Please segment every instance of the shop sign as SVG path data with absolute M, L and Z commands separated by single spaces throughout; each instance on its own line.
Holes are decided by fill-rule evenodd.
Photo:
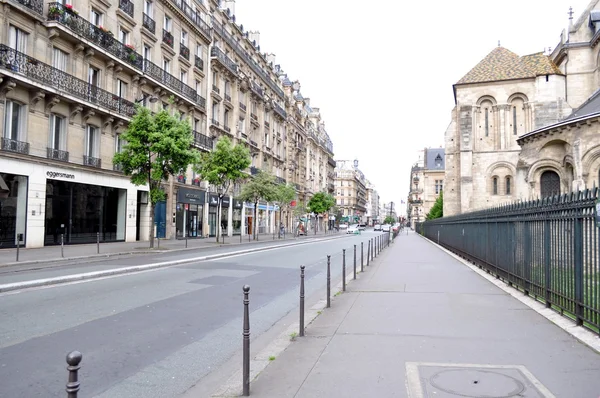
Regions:
M 209 205 L 212 206 L 218 206 L 218 195 L 216 194 L 211 194 L 213 193 L 209 194 Z
M 60 172 L 50 171 L 46 171 L 48 172 L 46 174 L 48 178 L 58 178 L 75 179 L 75 175 L 73 174 L 66 173 Z
M 177 201 L 180 203 L 203 204 L 205 200 L 205 192 L 201 190 L 190 189 L 184 188 L 179 188 L 177 195 Z
M 233 199 L 233 208 L 236 209 L 242 209 L 243 206 L 243 202 L 237 199 Z
M 230 197 L 228 196 L 223 196 L 222 201 L 222 207 L 224 207 L 228 208 L 230 205 Z

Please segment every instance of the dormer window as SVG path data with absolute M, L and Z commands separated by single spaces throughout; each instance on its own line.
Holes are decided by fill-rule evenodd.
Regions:
M 435 159 L 435 164 L 437 168 L 440 168 L 442 164 L 442 157 L 438 154 Z

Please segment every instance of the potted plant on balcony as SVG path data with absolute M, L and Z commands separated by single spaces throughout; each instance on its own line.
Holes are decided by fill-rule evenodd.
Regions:
M 129 52 L 128 57 L 128 58 L 131 62 L 135 62 L 137 59 L 137 55 L 134 46 L 130 44 L 126 44 L 126 48 L 127 47 Z
M 50 6 L 48 12 L 48 18 L 51 19 L 58 19 L 60 15 L 62 15 L 64 14 L 64 10 L 63 9 L 59 7 L 54 5 L 55 6 Z

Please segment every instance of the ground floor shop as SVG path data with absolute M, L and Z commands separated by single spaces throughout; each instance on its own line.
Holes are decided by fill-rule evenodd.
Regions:
M 206 193 L 204 190 L 179 187 L 177 192 L 176 215 L 176 238 L 197 238 L 204 237 L 203 230 L 205 201 L 206 199 Z
M 132 185 L 127 177 L 75 166 L 47 164 L 15 158 L 3 157 L 0 161 L 0 248 L 15 247 L 19 238 L 21 245 L 30 248 L 59 244 L 95 243 L 98 238 L 103 242 L 147 240 L 149 235 L 149 208 L 146 189 Z

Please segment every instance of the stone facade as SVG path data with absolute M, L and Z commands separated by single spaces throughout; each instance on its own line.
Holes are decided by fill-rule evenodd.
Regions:
M 367 223 L 367 182 L 363 174 L 358 168 L 358 161 L 338 160 L 335 172 L 335 198 L 337 207 L 341 210 L 344 217 L 350 217 L 349 222 L 354 222 Z

